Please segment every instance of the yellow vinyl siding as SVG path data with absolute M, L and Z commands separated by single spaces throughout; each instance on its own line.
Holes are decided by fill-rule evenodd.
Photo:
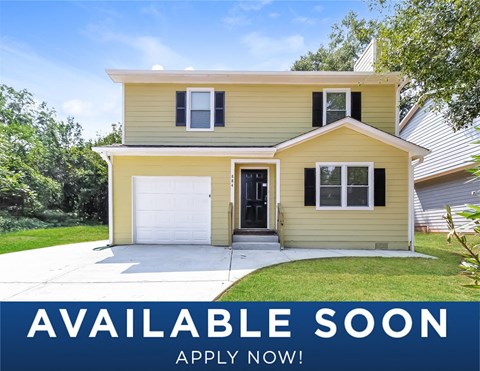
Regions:
M 343 128 L 278 153 L 277 157 L 281 162 L 281 202 L 285 215 L 285 247 L 355 248 L 375 248 L 375 243 L 388 243 L 388 249 L 408 249 L 408 173 L 409 159 L 407 153 L 349 129 Z M 386 207 L 375 207 L 373 211 L 340 210 L 336 211 L 318 211 L 314 206 L 304 207 L 304 168 L 314 168 L 316 162 L 374 162 L 374 168 L 386 168 L 386 186 L 387 192 Z
M 280 160 L 280 173 L 281 202 L 285 215 L 285 247 L 336 248 L 375 248 L 375 243 L 388 243 L 388 249 L 408 249 L 408 174 L 409 158 L 408 153 L 347 128 L 342 128 L 277 153 L 276 158 Z M 212 244 L 223 246 L 228 245 L 228 205 L 230 201 L 230 184 L 231 158 L 199 157 L 130 157 L 116 156 L 113 163 L 114 219 L 114 244 L 132 244 L 132 176 L 209 176 L 212 180 Z M 375 168 L 386 168 L 387 207 L 375 207 L 373 211 L 340 210 L 336 211 L 318 211 L 314 206 L 304 207 L 304 168 L 314 168 L 316 162 L 373 162 Z M 235 170 L 235 226 L 238 227 L 240 167 L 269 167 L 270 229 L 275 227 L 275 166 L 271 164 L 252 163 L 250 164 L 237 164 Z
M 212 245 L 218 245 L 223 246 L 228 245 L 228 221 L 227 216 L 230 199 L 230 160 L 225 158 L 179 157 L 124 157 L 120 156 L 114 158 L 113 177 L 114 207 L 114 244 L 132 244 L 132 176 L 209 176 L 212 180 L 211 222 L 212 228 Z
M 329 85 L 223 85 L 215 84 L 207 86 L 176 84 L 125 84 L 125 144 L 214 145 L 272 145 L 284 141 L 313 129 L 311 124 L 312 104 L 312 92 L 334 87 Z M 226 108 L 225 106 L 226 120 L 225 127 L 215 127 L 214 132 L 187 132 L 185 127 L 175 127 L 175 91 L 184 91 L 189 87 L 210 87 L 220 91 L 225 91 Z M 347 85 L 335 86 L 362 92 L 362 121 L 390 133 L 395 134 L 395 85 Z

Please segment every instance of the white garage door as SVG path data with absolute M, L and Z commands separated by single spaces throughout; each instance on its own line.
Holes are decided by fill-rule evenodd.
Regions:
M 211 177 L 184 177 L 134 177 L 133 183 L 134 189 L 134 239 L 135 243 L 156 244 L 211 244 Z

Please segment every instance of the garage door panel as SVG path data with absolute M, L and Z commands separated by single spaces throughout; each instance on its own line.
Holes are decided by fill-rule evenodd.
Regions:
M 135 242 L 153 244 L 211 244 L 211 202 L 210 193 L 212 180 L 208 177 L 134 177 L 134 216 Z
M 192 235 L 193 239 L 196 240 L 200 241 L 203 240 L 208 240 L 209 236 L 208 237 L 208 233 L 204 232 L 193 232 Z
M 194 196 L 196 197 L 192 197 L 193 206 L 194 210 L 203 211 L 209 208 L 210 204 L 210 199 L 207 195 L 207 197 L 203 196 Z
M 184 197 L 175 197 L 174 202 L 174 211 L 182 212 L 182 211 L 186 212 L 192 210 L 192 207 L 191 198 L 184 195 Z
M 151 211 L 170 211 L 174 208 L 174 203 L 172 197 L 168 195 L 154 194 L 139 194 L 136 198 L 136 206 L 137 210 L 142 211 L 150 210 Z
M 209 194 L 210 192 L 210 183 L 204 182 L 197 182 L 199 183 L 195 183 L 193 188 L 193 193 L 198 194 Z

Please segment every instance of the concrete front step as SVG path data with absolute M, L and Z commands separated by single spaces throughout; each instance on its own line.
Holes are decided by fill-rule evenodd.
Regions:
M 280 244 L 277 242 L 233 242 L 232 245 L 232 249 L 237 250 L 280 250 Z
M 279 242 L 278 237 L 277 235 L 233 235 L 233 242 Z

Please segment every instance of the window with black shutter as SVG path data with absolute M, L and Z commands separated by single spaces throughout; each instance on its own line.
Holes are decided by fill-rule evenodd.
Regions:
M 386 206 L 386 170 L 383 168 L 375 168 L 374 171 L 374 206 Z
M 361 92 L 352 92 L 351 95 L 351 117 L 359 121 L 363 120 L 362 119 L 361 100 Z
M 323 93 L 321 92 L 313 92 L 312 95 L 312 126 L 315 127 L 322 127 L 323 125 Z
M 214 126 L 219 127 L 224 127 L 225 125 L 225 92 L 223 91 L 216 91 L 215 94 L 215 121 Z
M 316 206 L 316 168 L 305 168 L 304 171 L 304 206 Z
M 186 126 L 186 92 L 184 91 L 177 91 L 176 94 L 176 126 Z

